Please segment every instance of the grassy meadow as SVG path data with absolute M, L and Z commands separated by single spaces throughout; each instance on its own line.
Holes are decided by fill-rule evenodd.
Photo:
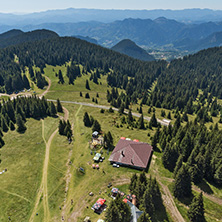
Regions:
M 155 132 L 155 128 L 151 129 L 141 130 L 134 128 L 127 128 L 127 124 L 121 124 L 121 117 L 118 112 L 110 113 L 106 111 L 102 114 L 98 108 L 62 103 L 63 106 L 69 110 L 69 120 L 73 128 L 73 140 L 70 145 L 65 136 L 62 136 L 57 132 L 53 138 L 50 147 L 47 175 L 47 196 L 50 221 L 61 221 L 62 215 L 66 221 L 71 221 L 82 222 L 85 217 L 89 216 L 93 222 L 105 218 L 105 211 L 100 215 L 94 213 L 91 209 L 92 206 L 99 197 L 106 198 L 108 207 L 111 200 L 110 193 L 111 188 L 106 187 L 109 182 L 122 191 L 128 193 L 128 188 L 129 180 L 132 174 L 139 171 L 123 167 L 117 168 L 112 167 L 108 160 L 110 152 L 103 149 L 104 162 L 100 163 L 100 170 L 92 169 L 93 158 L 89 144 L 91 137 L 92 129 L 84 126 L 83 121 L 83 116 L 85 112 L 97 119 L 101 125 L 102 131 L 106 134 L 109 130 L 113 136 L 115 145 L 121 136 L 139 140 L 144 142 L 151 143 L 151 139 Z M 45 221 L 45 208 L 42 195 L 34 213 L 37 196 L 42 180 L 44 162 L 47 142 L 58 127 L 59 118 L 52 118 L 48 117 L 43 120 L 39 120 L 28 119 L 26 124 L 27 128 L 25 134 L 20 134 L 15 131 L 6 133 L 3 138 L 6 144 L 0 150 L 0 158 L 2 161 L 0 165 L 0 172 L 7 167 L 7 172 L 0 176 L 0 222 L 7 221 L 9 216 L 13 221 L 24 222 L 28 221 L 33 213 L 35 214 L 33 221 L 38 222 Z M 96 94 L 99 93 L 98 104 L 110 106 L 106 99 L 106 91 L 112 88 L 107 86 L 106 80 L 106 76 L 102 76 L 98 85 L 89 80 L 90 90 L 86 90 L 85 85 L 86 79 L 90 79 L 90 75 L 85 75 L 75 80 L 74 85 L 69 85 L 66 75 L 66 65 L 60 66 L 48 66 L 44 69 L 45 75 L 51 79 L 51 88 L 45 97 L 49 99 L 60 99 L 60 101 L 78 101 L 92 103 L 92 97 L 96 98 Z M 166 185 L 172 193 L 172 186 L 173 174 L 163 167 L 161 159 L 163 153 L 154 152 L 147 176 L 157 177 L 162 184 Z M 204 196 L 204 201 L 206 212 L 206 218 L 209 222 L 222 220 L 222 206 L 213 202 Z M 222 198 L 222 189 L 206 182 L 198 186 L 203 190 L 209 189 L 215 197 Z M 174 201 L 185 221 L 188 221 L 187 212 L 187 203 L 182 203 L 175 199 Z M 173 221 L 169 211 L 164 213 L 165 209 L 161 209 L 157 214 L 158 221 Z M 63 85 L 58 83 L 58 77 L 54 74 L 58 72 L 61 68 L 65 82 Z M 143 112 L 144 116 L 152 117 L 153 111 L 148 113 L 149 106 L 143 105 Z M 155 113 L 157 118 L 162 119 L 161 114 L 161 108 L 155 108 Z M 132 105 L 133 112 L 138 112 L 139 103 Z M 38 90 L 34 84 L 33 89 L 37 94 L 41 94 L 45 90 Z M 175 120 L 173 112 L 171 110 L 172 124 Z M 90 95 L 90 99 L 84 98 L 87 91 Z M 84 173 L 79 172 L 80 167 L 84 168 Z M 189 119 L 193 119 L 196 117 L 189 115 Z M 213 119 L 214 123 L 218 121 L 217 117 Z M 93 192 L 94 196 L 89 196 L 89 192 Z M 80 98 L 80 90 L 84 95 Z M 166 116 L 170 110 L 165 110 Z M 222 123 L 218 126 L 222 129 Z M 192 193 L 196 196 L 196 190 Z M 208 126 L 213 125 L 210 122 Z M 118 128 L 114 123 L 118 124 Z

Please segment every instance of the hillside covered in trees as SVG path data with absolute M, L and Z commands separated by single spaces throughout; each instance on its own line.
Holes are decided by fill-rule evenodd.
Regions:
M 127 99 L 127 103 L 135 103 L 141 98 L 141 104 L 145 104 L 170 109 L 176 109 L 183 110 L 190 114 L 199 112 L 201 105 L 209 110 L 213 108 L 214 117 L 220 111 L 220 107 L 216 101 L 213 101 L 213 97 L 222 98 L 222 77 L 221 58 L 222 48 L 214 48 L 201 51 L 194 55 L 187 56 L 182 59 L 175 60 L 168 64 L 164 61 L 148 62 L 143 62 L 93 44 L 75 38 L 69 37 L 60 38 L 56 38 L 26 43 L 0 50 L 0 88 L 1 92 L 10 92 L 30 87 L 25 74 L 26 67 L 29 67 L 30 77 L 38 80 L 36 82 L 44 82 L 40 86 L 41 89 L 47 84 L 42 76 L 44 68 L 46 64 L 55 66 L 64 64 L 72 60 L 71 67 L 67 70 L 67 75 L 70 79 L 69 83 L 74 84 L 75 78 L 96 69 L 96 75 L 92 76 L 93 81 L 96 82 L 96 78 L 98 78 L 100 74 L 107 75 L 107 82 L 111 87 L 125 89 L 125 97 L 122 93 L 120 100 L 125 104 Z M 31 70 L 34 65 L 40 68 L 40 73 L 34 75 Z M 149 89 L 156 80 L 156 85 L 150 93 Z M 193 103 L 199 97 L 199 104 L 194 107 Z M 76 64 L 83 66 L 83 70 L 80 71 Z M 113 95 L 114 99 L 118 100 L 118 96 Z M 199 89 L 203 92 L 200 97 Z M 113 98 L 107 99 L 110 103 Z M 202 110 L 203 113 L 207 110 Z
M 22 44 L 17 46 L 12 46 L 0 51 L 0 59 L 1 63 L 0 68 L 0 80 L 1 92 L 19 89 L 24 89 L 24 82 L 20 81 L 22 78 L 22 74 L 25 70 L 25 67 L 30 67 L 34 65 L 40 68 L 42 73 L 46 64 L 53 65 L 62 65 L 71 60 L 76 63 L 84 66 L 85 70 L 89 71 L 95 68 L 100 68 L 106 73 L 110 72 L 110 69 L 119 74 L 117 76 L 120 80 L 119 88 L 124 75 L 126 80 L 128 75 L 128 77 L 134 77 L 139 82 L 143 82 L 143 89 L 151 86 L 152 82 L 157 78 L 160 73 L 158 70 L 164 69 L 167 63 L 162 61 L 150 63 L 136 60 L 104 48 L 86 42 L 79 39 L 66 37 L 62 38 L 56 38 L 29 43 Z M 13 85 L 11 87 L 7 87 L 8 83 Z M 17 57 L 19 61 L 15 61 L 15 56 Z M 17 84 L 12 83 L 17 81 Z
M 12 45 L 16 45 L 24 43 L 29 42 L 37 41 L 47 39 L 59 37 L 58 34 L 52 31 L 43 29 L 41 30 L 36 30 L 28 32 L 24 32 L 20 30 L 12 29 L 14 30 L 11 30 L 2 34 L 0 34 L 0 48 L 5 48 Z

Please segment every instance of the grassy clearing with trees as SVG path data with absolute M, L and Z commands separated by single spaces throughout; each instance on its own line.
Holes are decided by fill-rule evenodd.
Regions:
M 10 216 L 12 220 L 19 221 L 28 221 L 29 216 L 34 204 L 36 192 L 39 187 L 42 172 L 42 168 L 44 157 L 44 150 L 45 146 L 44 142 L 42 138 L 42 125 L 41 121 L 31 119 L 26 123 L 27 127 L 27 131 L 23 134 L 20 134 L 15 131 L 10 131 L 4 135 L 4 139 L 6 143 L 4 147 L 0 150 L 2 162 L 1 163 L 1 171 L 6 168 L 8 171 L 1 175 L 0 186 L 0 202 L 2 203 L 0 207 L 0 221 L 4 221 Z

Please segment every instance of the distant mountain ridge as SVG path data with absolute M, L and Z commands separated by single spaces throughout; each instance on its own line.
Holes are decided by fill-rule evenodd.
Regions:
M 155 19 L 161 17 L 165 17 L 169 19 L 173 19 L 189 23 L 192 22 L 199 22 L 218 21 L 222 20 L 222 10 L 201 9 L 195 8 L 197 9 L 171 10 L 156 9 L 154 10 L 127 10 L 106 9 L 108 10 L 100 9 L 87 9 L 69 8 L 67 9 L 51 10 L 40 12 L 31 13 L 22 15 L 0 13 L 0 24 L 13 26 L 17 25 L 21 26 L 30 25 L 37 25 L 43 23 L 63 23 L 86 22 L 91 21 L 108 22 L 112 22 L 116 20 L 122 20 L 128 18 Z
M 111 48 L 113 50 L 137 59 L 145 61 L 154 61 L 155 59 L 154 57 L 150 55 L 143 49 L 138 46 L 132 41 L 128 39 L 124 39 Z
M 91 43 L 96 44 L 98 44 L 97 40 L 89 37 L 87 35 L 86 37 L 84 36 L 76 35 L 78 36 L 74 36 L 72 37 L 78 38 L 82 40 L 84 40 Z
M 188 39 L 183 39 L 180 41 L 175 42 L 174 46 L 178 49 L 182 50 L 197 51 L 204 49 L 220 46 L 222 46 L 222 32 L 216 32 L 203 39 L 199 40 L 194 40 L 187 38 Z
M 100 45 L 107 47 L 111 47 L 116 44 L 120 41 L 124 39 L 130 39 L 139 45 L 149 47 L 158 47 L 166 45 L 170 45 L 174 48 L 174 42 L 177 46 L 180 41 L 185 39 L 189 39 L 192 41 L 198 41 L 203 39 L 214 33 L 222 31 L 222 22 L 210 22 L 198 24 L 187 24 L 170 19 L 168 19 L 161 17 L 154 20 L 148 19 L 134 19 L 130 18 L 109 23 L 93 22 L 69 23 L 61 24 L 63 23 L 47 23 L 39 25 L 27 26 L 23 27 L 23 31 L 33 30 L 41 28 L 53 30 L 61 36 L 87 36 L 91 38 L 96 39 Z
M 15 45 L 27 42 L 31 42 L 34 41 L 47 39 L 59 37 L 60 36 L 56 33 L 52 31 L 46 30 L 37 30 L 29 32 L 24 32 L 20 30 L 16 30 L 14 29 L 2 34 L 0 34 L 0 48 L 4 48 L 13 45 Z
M 40 29 L 45 29 L 54 31 L 60 36 L 80 36 L 80 38 L 95 44 L 99 44 L 105 47 L 111 47 L 124 39 L 129 39 L 144 48 L 156 48 L 163 47 L 169 49 L 177 49 L 191 52 L 195 52 L 199 50 L 221 45 L 220 35 L 218 33 L 222 32 L 222 22 L 207 22 L 199 24 L 188 24 L 171 19 L 168 19 L 164 17 L 160 17 L 153 20 L 149 19 L 140 19 L 128 18 L 123 20 L 119 20 L 109 23 L 96 22 L 96 21 L 73 23 L 46 23 L 34 25 L 26 25 L 21 27 L 21 30 L 25 32 Z M 10 26 L 0 26 L 0 33 L 2 28 L 7 30 Z M 212 44 L 213 38 L 216 39 Z M 4 47 L 0 43 L 0 47 Z

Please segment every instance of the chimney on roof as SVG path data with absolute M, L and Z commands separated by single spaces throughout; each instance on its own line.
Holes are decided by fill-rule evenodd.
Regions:
M 121 153 L 123 157 L 125 157 L 124 152 L 123 154 L 123 150 Z
M 133 160 L 131 158 L 131 162 L 134 166 Z
M 136 195 L 132 195 L 132 205 L 133 203 L 136 207 Z

